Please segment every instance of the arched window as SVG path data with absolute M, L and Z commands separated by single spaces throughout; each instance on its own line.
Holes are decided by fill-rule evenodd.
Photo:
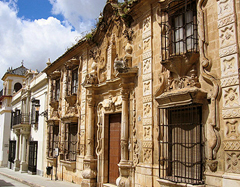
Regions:
M 22 88 L 22 85 L 20 83 L 16 83 L 14 86 L 14 91 L 17 92 Z

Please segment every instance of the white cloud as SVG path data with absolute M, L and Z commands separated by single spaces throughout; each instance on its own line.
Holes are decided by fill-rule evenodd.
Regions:
M 52 12 L 54 15 L 62 14 L 66 20 L 68 20 L 74 27 L 77 31 L 82 32 L 87 31 L 92 28 L 95 19 L 99 17 L 101 11 L 106 3 L 106 0 L 49 0 L 49 2 L 53 5 Z
M 0 79 L 9 67 L 15 68 L 21 66 L 21 61 L 24 60 L 24 66 L 31 69 L 37 69 L 41 71 L 45 68 L 47 59 L 50 58 L 52 62 L 64 53 L 67 48 L 72 46 L 75 42 L 76 37 L 80 38 L 82 33 L 88 31 L 93 27 L 95 20 L 99 15 L 103 8 L 107 0 L 48 0 L 52 5 L 52 13 L 55 15 L 61 14 L 65 18 L 62 22 L 52 16 L 47 19 L 27 20 L 23 18 L 19 18 L 17 15 L 18 13 L 17 0 L 0 0 L 0 24 L 1 22 L 0 31 L 0 66 L 1 64 Z M 2 82 L 0 82 L 0 90 L 2 87 Z
M 1 67 L 0 76 L 1 78 L 10 66 L 14 68 L 21 66 L 21 61 L 24 60 L 24 64 L 27 68 L 34 69 L 43 70 L 46 65 L 46 62 L 49 57 L 53 61 L 63 54 L 67 48 L 67 47 L 71 47 L 74 42 L 75 44 L 75 37 L 81 35 L 76 31 L 72 31 L 72 26 L 65 24 L 63 25 L 60 21 L 53 17 L 49 17 L 48 19 L 40 19 L 32 21 L 22 19 L 17 17 L 17 10 L 16 5 L 12 0 L 11 3 L 0 1 L 0 21 L 1 25 L 0 30 L 0 63 Z M 2 87 L 2 83 L 0 83 L 0 90 Z

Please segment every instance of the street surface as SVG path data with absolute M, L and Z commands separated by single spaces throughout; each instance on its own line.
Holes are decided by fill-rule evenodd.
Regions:
M 10 178 L 4 176 L 0 174 L 0 187 L 29 187 L 29 186 L 17 181 Z

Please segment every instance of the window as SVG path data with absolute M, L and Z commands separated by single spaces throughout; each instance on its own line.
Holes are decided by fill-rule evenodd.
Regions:
M 58 146 L 59 142 L 59 126 L 57 125 L 49 125 L 48 128 L 49 128 L 48 131 L 48 139 L 49 137 L 48 144 L 48 156 L 49 158 L 53 158 L 55 156 L 54 153 L 55 148 L 56 148 L 60 147 Z
M 24 114 L 23 116 L 21 112 L 19 109 L 15 109 L 15 113 L 13 110 L 11 113 L 11 128 L 15 125 L 16 125 L 20 124 L 24 122 L 23 118 Z
M 198 52 L 198 48 L 197 25 L 197 19 L 196 2 L 193 0 L 184 1 L 183 0 L 179 1 L 173 1 L 167 5 L 167 6 L 162 12 L 162 52 L 163 60 L 168 60 L 170 56 L 181 55 L 185 53 L 189 53 Z
M 160 139 L 159 144 L 160 150 L 159 154 L 160 158 L 159 167 L 160 168 L 159 172 L 160 178 L 172 181 L 173 182 L 178 182 L 192 184 L 202 184 L 203 182 L 202 176 L 203 172 L 203 150 L 202 135 L 201 112 L 201 106 L 193 105 L 186 106 L 176 107 L 165 109 L 160 109 L 164 112 L 161 112 L 164 123 L 160 125 Z
M 16 143 L 16 141 L 14 140 L 10 140 L 9 143 L 9 150 L 8 161 L 12 163 L 14 163 L 15 157 Z
M 73 71 L 72 74 L 72 79 L 71 92 L 72 94 L 77 93 L 78 85 L 78 73 L 77 69 Z
M 55 100 L 58 101 L 60 96 L 60 79 L 56 80 L 55 84 L 56 82 L 55 89 Z
M 65 160 L 74 161 L 76 161 L 76 157 L 77 143 L 77 139 L 78 125 L 76 124 L 66 124 L 65 140 L 67 140 L 63 143 L 65 143 L 65 152 L 64 150 L 65 156 Z
M 33 98 L 32 101 L 31 117 L 31 124 L 38 124 L 39 116 L 39 109 L 40 105 L 39 104 L 39 100 L 37 100 Z
M 17 92 L 22 88 L 22 85 L 20 83 L 16 83 L 14 86 L 14 91 Z

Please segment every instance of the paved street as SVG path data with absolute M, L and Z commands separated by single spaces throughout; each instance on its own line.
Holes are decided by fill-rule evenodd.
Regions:
M 56 181 L 52 180 L 49 178 L 42 177 L 37 175 L 32 175 L 25 173 L 16 172 L 10 169 L 2 167 L 0 167 L 0 187 L 4 187 L 9 186 L 9 187 L 13 186 L 20 187 L 27 187 L 31 186 L 32 187 L 51 187 L 55 186 L 60 187 L 78 187 L 81 185 L 74 184 L 69 182 L 61 181 Z
M 19 187 L 29 187 L 29 185 L 26 185 L 22 183 L 10 178 L 0 174 L 0 187 L 12 187 L 10 186 L 14 187 L 12 186 Z

